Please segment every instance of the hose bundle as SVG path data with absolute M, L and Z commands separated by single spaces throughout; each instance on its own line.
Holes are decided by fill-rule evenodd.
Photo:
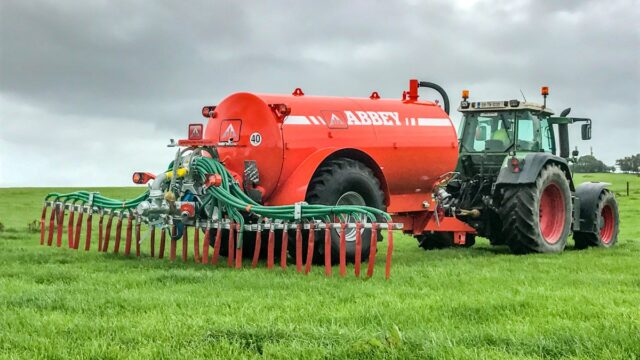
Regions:
M 205 197 L 204 203 L 215 202 L 221 205 L 218 209 L 223 209 L 231 218 L 240 224 L 244 224 L 244 219 L 240 211 L 246 211 L 268 219 L 274 219 L 286 221 L 321 219 L 330 221 L 332 215 L 339 216 L 344 222 L 344 215 L 360 215 L 365 216 L 372 222 L 376 222 L 378 217 L 390 222 L 390 215 L 379 209 L 365 206 L 347 205 L 334 206 L 320 205 L 312 205 L 304 203 L 296 205 L 272 206 L 262 206 L 249 197 L 238 185 L 231 175 L 221 163 L 214 159 L 206 157 L 198 157 L 193 160 L 191 166 L 204 182 L 206 175 L 215 174 L 222 176 L 222 183 L 219 187 L 212 186 L 208 188 Z M 300 216 L 296 216 L 296 206 L 300 206 Z
M 367 276 L 372 276 L 376 252 L 377 232 L 386 228 L 388 244 L 386 274 L 388 279 L 393 245 L 392 229 L 391 216 L 382 210 L 373 207 L 353 205 L 320 205 L 301 202 L 292 205 L 270 206 L 262 205 L 247 195 L 233 176 L 217 158 L 217 153 L 211 148 L 196 147 L 179 150 L 175 159 L 166 171 L 158 175 L 148 189 L 135 198 L 122 200 L 106 197 L 96 192 L 80 191 L 65 193 L 52 192 L 46 195 L 41 218 L 41 244 L 45 245 L 47 207 L 52 208 L 49 220 L 48 246 L 52 245 L 54 232 L 57 232 L 56 246 L 61 247 L 65 213 L 69 209 L 68 229 L 69 247 L 75 249 L 79 246 L 84 213 L 88 213 L 86 221 L 85 251 L 91 248 L 92 214 L 99 211 L 98 250 L 106 252 L 109 248 L 109 243 L 113 218 L 116 217 L 114 253 L 119 252 L 123 222 L 126 218 L 124 255 L 129 255 L 132 243 L 136 246 L 136 255 L 140 256 L 141 223 L 150 224 L 151 256 L 155 256 L 155 227 L 162 227 L 159 251 L 160 259 L 164 256 L 166 229 L 170 227 L 170 260 L 176 260 L 176 241 L 182 238 L 182 259 L 186 262 L 188 250 L 188 233 L 185 226 L 196 226 L 193 240 L 195 262 L 208 263 L 209 246 L 214 247 L 211 264 L 216 264 L 220 253 L 222 229 L 228 229 L 228 263 L 231 267 L 235 256 L 235 268 L 241 267 L 244 231 L 256 231 L 252 267 L 256 266 L 260 251 L 262 230 L 268 230 L 267 268 L 272 268 L 274 260 L 274 229 L 282 230 L 281 268 L 286 268 L 288 230 L 295 230 L 296 269 L 302 272 L 302 231 L 308 228 L 307 253 L 305 273 L 309 273 L 314 250 L 315 230 L 324 231 L 325 274 L 331 275 L 331 228 L 339 231 L 340 276 L 345 276 L 346 253 L 345 228 L 349 226 L 356 229 L 356 247 L 355 274 L 359 277 L 361 260 L 360 251 L 362 247 L 361 230 L 367 227 L 371 229 L 371 246 Z M 205 231 L 205 239 L 200 257 L 199 242 L 200 230 Z M 77 220 L 74 224 L 74 213 L 79 213 Z M 203 150 L 213 156 L 203 156 Z M 135 243 L 133 238 L 135 221 Z M 107 217 L 106 227 L 102 224 Z

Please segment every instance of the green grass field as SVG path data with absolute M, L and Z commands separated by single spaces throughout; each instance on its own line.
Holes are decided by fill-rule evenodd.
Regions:
M 621 231 L 618 245 L 613 249 L 572 250 L 572 240 L 565 253 L 511 256 L 505 248 L 493 248 L 483 239 L 472 249 L 451 249 L 427 252 L 418 248 L 413 238 L 397 235 L 391 281 L 385 281 L 380 265 L 373 279 L 325 278 L 321 267 L 315 267 L 309 276 L 298 275 L 291 267 L 285 272 L 265 268 L 237 270 L 148 258 L 138 259 L 99 253 L 40 247 L 38 233 L 28 232 L 27 223 L 39 218 L 43 195 L 53 189 L 0 189 L 0 220 L 6 227 L 0 234 L 0 358 L 172 358 L 419 358 L 640 358 L 640 177 L 628 175 L 579 175 L 578 182 L 594 180 L 610 181 L 620 203 Z M 140 193 L 140 188 L 104 188 L 99 191 L 108 196 L 128 197 Z M 631 182 L 631 196 L 624 194 L 625 181 Z

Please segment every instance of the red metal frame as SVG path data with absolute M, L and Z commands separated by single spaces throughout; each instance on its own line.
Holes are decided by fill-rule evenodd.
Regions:
M 218 142 L 213 140 L 208 139 L 200 140 L 195 140 L 181 139 L 179 140 L 178 141 L 178 145 L 181 146 L 214 146 L 218 144 Z

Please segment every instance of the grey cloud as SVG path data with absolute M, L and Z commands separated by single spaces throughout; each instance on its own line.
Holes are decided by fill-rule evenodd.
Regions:
M 186 123 L 198 119 L 201 105 L 214 104 L 234 91 L 289 92 L 300 85 L 309 94 L 367 96 L 373 89 L 388 97 L 400 96 L 408 78 L 417 77 L 441 83 L 455 100 L 462 88 L 469 88 L 476 99 L 518 98 L 521 88 L 530 100 L 539 100 L 538 91 L 540 85 L 551 86 L 550 105 L 558 110 L 571 105 L 575 114 L 594 118 L 594 141 L 579 145 L 583 153 L 592 144 L 596 153 L 610 164 L 618 157 L 640 150 L 638 117 L 640 69 L 640 31 L 636 24 L 640 11 L 635 1 L 470 1 L 395 2 L 373 1 L 192 2 L 150 1 L 128 2 L 10 1 L 0 3 L 0 161 L 9 163 L 21 146 L 28 145 L 30 157 L 44 153 L 56 157 L 46 140 L 54 134 L 87 150 L 78 155 L 80 161 L 97 158 L 102 160 L 110 182 L 118 182 L 112 175 L 145 163 L 129 160 L 123 148 L 106 146 L 119 140 L 162 145 L 168 136 L 179 137 Z M 0 184 L 46 184 L 51 180 L 26 178 L 0 179 Z M 34 136 L 26 136 L 19 126 L 6 126 L 17 119 L 33 127 Z M 87 182 L 64 178 L 58 184 L 83 184 Z M 65 145 L 54 150 L 71 157 L 72 152 Z M 45 162 L 41 165 L 51 173 L 60 167 Z M 82 135 L 101 131 L 99 140 Z M 107 161 L 111 157 L 122 159 L 119 163 Z

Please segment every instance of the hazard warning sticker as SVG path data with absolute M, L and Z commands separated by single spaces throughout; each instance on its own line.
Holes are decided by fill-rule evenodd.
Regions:
M 241 124 L 241 120 L 226 120 L 222 121 L 220 131 L 220 136 L 219 140 L 222 142 L 235 142 L 239 141 L 240 135 Z
M 344 129 L 348 128 L 348 121 L 343 111 L 338 111 L 324 110 L 320 112 L 322 113 L 323 122 L 330 128 L 335 129 Z
M 203 124 L 189 124 L 189 130 L 188 139 L 191 140 L 202 140 L 203 136 Z

